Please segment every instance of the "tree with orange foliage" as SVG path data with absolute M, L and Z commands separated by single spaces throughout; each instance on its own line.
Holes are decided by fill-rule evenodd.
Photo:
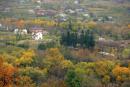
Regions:
M 119 65 L 117 65 L 112 71 L 113 75 L 115 76 L 117 81 L 122 82 L 129 80 L 130 80 L 130 69 L 126 67 L 122 67 Z
M 16 23 L 17 27 L 21 29 L 22 28 L 24 27 L 25 23 L 26 22 L 22 19 L 19 19 Z
M 19 30 L 17 31 L 20 32 L 16 34 L 16 37 L 19 41 L 22 37 L 22 29 L 23 29 L 25 24 L 25 20 L 21 19 L 20 19 L 16 21 L 16 26 L 17 26 Z
M 1 55 L 0 57 L 0 87 L 12 87 L 14 78 L 13 77 L 16 72 L 16 68 L 10 64 L 6 63 L 3 61 L 3 57 Z

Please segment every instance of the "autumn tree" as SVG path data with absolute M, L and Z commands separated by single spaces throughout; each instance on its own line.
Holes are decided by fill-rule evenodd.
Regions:
M 34 50 L 30 49 L 27 50 L 23 52 L 22 51 L 21 57 L 16 59 L 15 64 L 19 66 L 21 65 L 25 66 L 23 65 L 28 65 L 32 63 L 33 62 L 33 58 L 35 55 L 35 54 Z
M 22 29 L 23 29 L 25 24 L 25 20 L 21 19 L 20 19 L 16 21 L 16 26 L 18 27 L 19 31 L 20 32 L 16 34 L 16 39 L 19 40 L 22 38 L 22 33 L 21 35 Z
M 16 72 L 16 68 L 14 66 L 3 61 L 3 57 L 1 55 L 0 58 L 0 87 L 12 87 L 14 79 L 14 75 Z
M 110 83 L 110 81 L 113 81 L 111 79 L 113 78 L 111 74 L 112 71 L 115 65 L 115 63 L 111 61 L 105 60 L 103 61 L 99 61 L 94 64 L 96 64 L 95 67 L 96 73 L 98 78 L 101 80 L 102 84 L 106 85 Z
M 51 48 L 47 50 L 45 56 L 45 58 L 43 60 L 44 66 L 47 68 L 50 75 L 53 75 L 60 78 L 63 77 L 66 71 L 66 69 L 67 69 L 73 66 L 73 63 L 70 61 L 65 59 L 64 56 L 63 56 L 58 48 Z
M 20 27 L 20 29 L 24 27 L 25 23 L 26 22 L 22 19 L 18 19 L 20 20 L 17 20 L 16 24 L 19 29 Z
M 40 69 L 42 68 L 36 67 L 31 67 L 27 66 L 25 67 L 21 67 L 18 71 L 18 76 L 20 77 L 24 77 L 25 76 L 30 77 L 30 78 L 36 85 L 40 85 L 42 82 L 43 81 L 48 78 L 47 77 L 48 72 L 46 68 Z
M 49 27 L 53 27 L 57 26 L 57 23 L 53 20 L 49 20 L 41 19 L 37 18 L 37 19 L 30 20 L 30 24 L 38 26 Z
M 122 67 L 119 65 L 117 65 L 112 71 L 113 74 L 118 82 L 123 82 L 129 80 L 130 80 L 130 69 L 126 67 Z
M 40 87 L 67 87 L 64 81 L 65 80 L 61 80 L 52 78 L 50 80 L 49 78 L 46 82 L 42 83 Z M 50 85 L 50 83 L 51 83 L 51 84 Z
M 22 76 L 15 79 L 15 85 L 13 86 L 20 87 L 36 87 L 36 85 L 32 80 L 30 77 L 26 76 Z
M 96 26 L 97 25 L 96 22 L 92 21 L 88 22 L 86 25 L 87 29 L 94 29 Z

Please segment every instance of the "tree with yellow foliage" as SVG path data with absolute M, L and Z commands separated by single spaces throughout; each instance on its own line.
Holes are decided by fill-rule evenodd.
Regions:
M 35 82 L 34 84 L 31 78 L 27 76 L 22 76 L 20 77 L 15 79 L 15 83 L 16 81 L 15 87 L 36 87 L 36 86 Z
M 86 26 L 88 29 L 94 29 L 96 26 L 97 25 L 96 22 L 92 21 L 91 21 L 87 23 Z
M 64 81 L 62 80 L 52 79 L 48 79 L 47 82 L 42 83 L 40 87 L 67 87 Z M 50 83 L 51 83 L 51 84 L 50 85 Z
M 128 28 L 130 29 L 130 24 L 128 24 Z
M 35 54 L 34 50 L 30 49 L 29 49 L 25 51 L 24 51 L 21 56 L 20 58 L 16 59 L 15 64 L 18 65 L 27 65 L 32 63 L 33 62 L 33 58 L 35 55 Z
M 64 57 L 60 52 L 58 48 L 51 48 L 47 50 L 45 55 L 45 59 L 44 57 L 43 62 L 46 68 L 48 68 L 48 70 L 49 74 L 59 77 L 65 76 L 64 75 L 66 71 L 66 69 L 67 69 L 73 66 L 73 63 L 71 61 L 64 59 Z
M 99 61 L 95 62 L 95 69 L 97 76 L 97 77 L 101 79 L 102 84 L 106 85 L 110 83 L 110 79 L 112 78 L 111 75 L 111 73 L 114 67 L 115 67 L 115 63 L 113 61 L 105 60 L 103 61 Z
M 38 19 L 34 19 L 29 22 L 32 24 L 38 26 L 49 27 L 53 27 L 57 25 L 57 23 L 56 22 L 52 20 L 48 20 Z

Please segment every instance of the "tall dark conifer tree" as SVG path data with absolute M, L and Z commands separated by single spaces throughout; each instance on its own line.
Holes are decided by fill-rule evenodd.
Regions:
M 78 41 L 81 47 L 84 47 L 85 39 L 85 32 L 82 30 L 79 36 L 79 37 Z
M 95 41 L 94 36 L 92 32 L 92 31 L 89 30 L 85 32 L 85 36 L 84 40 L 85 38 L 84 43 L 86 48 L 90 49 L 94 48 L 95 44 Z
M 90 42 L 90 47 L 92 50 L 95 46 L 95 39 L 93 33 L 91 31 L 90 35 L 89 39 L 90 37 L 90 41 L 89 44 Z

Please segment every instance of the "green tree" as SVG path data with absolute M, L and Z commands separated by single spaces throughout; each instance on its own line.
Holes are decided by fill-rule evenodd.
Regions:
M 78 75 L 79 76 L 81 80 L 81 84 L 82 86 L 80 87 L 96 87 L 97 84 L 99 84 L 97 77 L 96 79 L 96 74 L 94 69 L 95 65 L 95 63 L 79 62 L 81 63 L 76 64 L 75 67 L 75 71 L 76 75 Z
M 65 80 L 68 86 L 69 87 L 81 87 L 81 83 L 80 79 L 76 74 L 74 70 L 70 70 L 67 72 L 66 79 L 67 80 Z
M 76 47 L 78 40 L 77 36 L 77 32 L 73 32 L 72 34 L 71 32 L 71 36 L 72 40 L 71 38 L 72 42 L 71 40 L 72 44 L 70 44 L 74 47 Z
M 85 32 L 85 34 L 84 43 L 86 48 L 90 49 L 94 48 L 95 44 L 95 39 L 93 34 L 92 31 L 89 30 Z
M 123 50 L 122 54 L 123 58 L 128 58 L 130 55 L 130 49 L 128 48 L 127 48 Z
M 81 46 L 84 47 L 85 34 L 86 33 L 82 30 L 78 41 Z

